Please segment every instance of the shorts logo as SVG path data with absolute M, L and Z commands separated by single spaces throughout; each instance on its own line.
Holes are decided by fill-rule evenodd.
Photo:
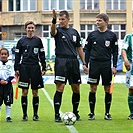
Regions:
M 65 81 L 65 77 L 60 76 L 56 76 L 55 79 L 56 80 L 61 81 Z
M 105 41 L 105 46 L 108 47 L 110 46 L 110 41 Z
M 28 83 L 23 82 L 19 82 L 19 85 L 23 87 L 28 87 Z
M 34 54 L 37 54 L 38 52 L 38 48 L 34 48 Z
M 88 78 L 88 82 L 93 83 L 97 83 L 97 79 Z

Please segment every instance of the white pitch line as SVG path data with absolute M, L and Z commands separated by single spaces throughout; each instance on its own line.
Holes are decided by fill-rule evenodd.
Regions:
M 53 101 L 50 97 L 47 91 L 43 88 L 42 89 L 45 95 L 53 107 L 54 107 L 53 102 Z M 67 126 L 67 125 L 65 126 L 69 129 L 70 133 L 78 133 L 78 132 L 74 126 L 73 125 Z M 63 113 L 61 110 L 60 112 L 61 116 Z

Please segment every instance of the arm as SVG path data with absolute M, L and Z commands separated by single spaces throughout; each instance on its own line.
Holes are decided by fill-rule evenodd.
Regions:
M 77 48 L 78 53 L 83 65 L 84 73 L 87 74 L 88 74 L 88 70 L 86 66 L 86 63 L 84 59 L 84 54 L 82 46 L 78 47 Z
M 85 58 L 86 66 L 88 67 L 89 62 L 90 58 L 90 54 L 92 46 L 91 40 L 90 37 L 90 33 L 88 37 L 89 38 L 87 38 L 85 47 L 84 48 L 85 54 Z
M 15 54 L 15 61 L 14 66 L 15 74 L 18 78 L 19 74 L 19 71 L 20 67 L 19 69 L 20 65 L 20 62 L 22 50 L 20 43 L 20 40 L 19 40 L 16 47 Z
M 121 53 L 124 60 L 124 64 L 126 68 L 126 70 L 128 70 L 129 72 L 130 68 L 130 62 L 128 60 L 127 55 L 125 50 L 123 49 Z
M 40 38 L 40 43 L 39 56 L 42 68 L 42 75 L 44 75 L 46 71 L 46 67 L 45 56 L 45 51 L 41 40 Z
M 82 45 L 81 47 L 77 47 L 77 50 L 80 58 L 84 66 L 85 65 L 86 65 L 84 58 L 84 55 Z
M 53 11 L 53 18 L 51 28 L 51 33 L 54 37 L 55 36 L 57 32 L 56 28 L 56 24 L 57 14 L 54 9 Z

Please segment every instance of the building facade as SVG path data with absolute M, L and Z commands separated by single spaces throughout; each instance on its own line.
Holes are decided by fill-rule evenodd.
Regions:
M 88 33 L 95 29 L 96 28 L 95 24 L 96 16 L 99 13 L 107 13 L 109 16 L 110 20 L 109 25 L 109 29 L 110 29 L 115 32 L 119 40 L 121 40 L 124 38 L 125 34 L 133 32 L 132 31 L 132 26 L 133 22 L 132 17 L 132 10 L 133 0 L 0 0 L 0 40 L 17 40 L 21 37 L 26 34 L 24 29 L 24 25 L 26 21 L 31 20 L 35 22 L 37 26 L 36 33 L 37 36 L 43 37 L 50 38 L 50 28 L 52 17 L 52 9 L 56 9 L 57 13 L 61 10 L 66 10 L 69 12 L 70 16 L 70 22 L 71 26 L 72 26 L 78 30 L 82 38 L 86 39 L 88 35 Z

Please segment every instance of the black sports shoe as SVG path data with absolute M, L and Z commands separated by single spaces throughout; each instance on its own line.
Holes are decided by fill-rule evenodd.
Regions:
M 27 115 L 23 115 L 22 120 L 23 121 L 28 121 L 28 116 Z
M 95 120 L 95 115 L 92 113 L 88 114 L 89 117 L 88 120 Z
M 39 119 L 38 115 L 34 115 L 33 117 L 33 121 L 39 121 Z
M 8 122 L 12 122 L 12 119 L 9 117 L 7 117 L 6 120 Z
M 104 117 L 105 120 L 112 120 L 112 118 L 110 114 L 108 113 L 106 113 Z
M 82 120 L 81 119 L 79 114 L 78 113 L 79 111 L 76 112 L 76 113 L 72 112 L 75 114 L 77 122 L 78 121 Z
M 133 120 L 133 114 L 131 114 L 128 116 L 128 120 Z
M 62 122 L 60 115 L 61 114 L 55 114 L 55 122 Z

